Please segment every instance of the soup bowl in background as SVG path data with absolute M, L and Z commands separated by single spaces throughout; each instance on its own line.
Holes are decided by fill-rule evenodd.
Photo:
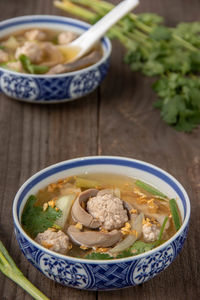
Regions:
M 122 157 L 108 156 L 93 156 L 73 159 L 53 165 L 37 173 L 25 182 L 16 194 L 13 205 L 13 213 L 15 232 L 17 240 L 22 251 L 28 260 L 39 270 L 49 278 L 59 283 L 67 286 L 81 289 L 96 290 L 106 290 L 123 288 L 140 284 L 154 277 L 169 266 L 180 251 L 186 238 L 190 214 L 190 204 L 188 196 L 181 184 L 173 177 L 169 174 L 161 169 L 155 166 L 142 161 Z M 29 196 L 36 193 L 40 189 L 57 180 L 66 177 L 86 173 L 106 173 L 119 174 L 140 179 L 154 186 L 171 198 L 176 198 L 183 222 L 181 227 L 176 234 L 167 241 L 158 247 L 145 253 L 135 256 L 126 258 L 110 260 L 89 260 L 66 256 L 49 250 L 38 244 L 26 234 L 21 225 L 21 215 L 25 204 Z
M 38 103 L 51 103 L 69 101 L 82 97 L 94 91 L 104 78 L 107 73 L 109 65 L 109 59 L 111 52 L 111 43 L 107 37 L 103 37 L 101 40 L 101 45 L 103 54 L 101 59 L 96 63 L 90 66 L 77 71 L 60 74 L 50 75 L 41 75 L 20 73 L 0 67 L 0 91 L 12 98 L 24 101 Z M 28 16 L 17 17 L 0 22 L 0 39 L 19 30 L 22 30 L 34 28 L 41 28 L 56 30 L 66 31 L 68 30 L 80 34 L 87 30 L 91 25 L 76 19 L 68 18 L 59 16 L 43 15 L 32 15 Z

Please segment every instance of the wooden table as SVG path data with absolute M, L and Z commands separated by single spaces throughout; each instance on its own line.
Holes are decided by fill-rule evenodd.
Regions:
M 177 132 L 162 121 L 158 110 L 154 109 L 152 105 L 156 97 L 151 88 L 152 79 L 133 73 L 123 62 L 124 48 L 114 41 L 110 70 L 100 89 L 88 96 L 70 103 L 55 105 L 36 105 L 19 102 L 0 95 L 0 192 L 1 196 L 0 223 L 0 237 L 14 259 L 27 278 L 50 298 L 54 300 L 71 299 L 103 300 L 114 299 L 159 299 L 194 300 L 200 298 L 199 276 L 200 200 L 200 127 L 191 134 Z M 48 279 L 36 270 L 25 258 L 20 251 L 13 232 L 12 213 L 12 204 L 15 193 L 23 182 L 34 173 L 51 164 L 68 159 L 87 155 L 120 155 L 143 160 L 154 164 L 166 170 L 176 177 L 181 182 L 188 192 L 191 200 L 192 210 L 190 228 L 188 238 L 180 255 L 167 270 L 155 278 L 140 286 L 117 291 L 101 292 L 82 291 L 61 286 Z M 200 5 L 200 0 L 142 0 L 137 12 L 155 12 L 165 17 L 168 25 L 174 25 L 180 21 L 193 21 L 199 19 Z M 59 10 L 53 7 L 52 0 L 0 0 L 0 20 L 16 16 L 31 14 L 63 14 Z M 0 273 L 0 300 L 13 300 L 32 299 L 23 290 Z

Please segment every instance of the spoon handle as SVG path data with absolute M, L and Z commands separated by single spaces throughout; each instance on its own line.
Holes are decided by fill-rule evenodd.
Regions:
M 84 33 L 77 39 L 73 42 L 72 41 L 71 46 L 80 46 L 81 48 L 80 53 L 79 51 L 78 57 L 82 56 L 83 55 L 89 51 L 92 47 L 113 25 L 129 12 L 135 7 L 139 4 L 139 0 L 125 0 L 121 2 L 116 6 L 107 14 L 88 30 Z

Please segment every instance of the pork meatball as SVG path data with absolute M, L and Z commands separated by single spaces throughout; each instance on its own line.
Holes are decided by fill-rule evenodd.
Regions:
M 40 233 L 36 236 L 35 241 L 42 245 L 50 250 L 63 254 L 66 254 L 69 248 L 69 239 L 67 235 L 65 233 L 60 230 L 57 232 L 52 230 L 52 229 L 48 229 L 42 233 Z
M 70 32 L 63 32 L 58 35 L 58 44 L 62 45 L 67 44 L 74 40 L 77 36 L 78 35 L 74 33 L 69 31 Z
M 124 208 L 122 200 L 109 193 L 110 194 L 100 194 L 95 197 L 90 198 L 87 203 L 87 210 L 94 218 L 98 219 L 101 223 L 103 228 L 107 230 L 111 230 L 121 228 L 128 219 L 127 210 Z
M 46 39 L 47 38 L 46 33 L 42 31 L 37 29 L 35 29 L 25 32 L 25 37 L 30 41 L 39 40 L 37 41 L 42 41 Z
M 39 63 L 42 59 L 43 55 L 43 51 L 40 49 L 39 45 L 34 42 L 29 41 L 25 42 L 23 46 L 16 49 L 15 56 L 17 60 L 22 54 L 26 55 L 30 59 L 32 63 Z
M 147 242 L 152 242 L 157 240 L 160 232 L 160 230 L 157 225 L 153 224 L 144 224 L 142 229 L 143 235 L 144 240 Z

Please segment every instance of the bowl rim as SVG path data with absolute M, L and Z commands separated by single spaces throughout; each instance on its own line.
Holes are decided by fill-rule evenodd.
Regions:
M 189 197 L 186 191 L 180 182 L 173 176 L 164 170 L 158 167 L 153 164 L 140 160 L 127 157 L 119 156 L 112 156 L 103 155 L 99 156 L 91 156 L 79 157 L 63 161 L 49 166 L 37 172 L 26 180 L 19 189 L 14 198 L 12 211 L 13 215 L 14 224 L 23 236 L 32 244 L 37 248 L 43 252 L 60 259 L 71 261 L 75 263 L 94 264 L 108 264 L 119 263 L 137 260 L 153 254 L 157 252 L 162 250 L 171 244 L 185 229 L 188 226 L 191 212 L 191 207 Z M 117 259 L 102 260 L 98 260 L 79 258 L 74 257 L 61 254 L 47 249 L 36 242 L 31 238 L 27 234 L 22 227 L 18 219 L 17 214 L 17 206 L 20 194 L 24 189 L 31 181 L 44 173 L 62 165 L 74 163 L 82 161 L 83 162 L 89 160 L 102 160 L 108 160 L 112 159 L 127 162 L 134 162 L 137 164 L 141 164 L 152 169 L 159 172 L 166 176 L 174 182 L 179 188 L 182 192 L 186 202 L 186 211 L 185 218 L 179 230 L 168 240 L 159 246 L 153 249 L 138 255 Z
M 101 46 L 104 42 L 105 43 L 107 47 L 105 48 L 106 50 L 102 57 L 97 63 L 93 64 L 92 65 L 82 69 L 71 72 L 64 73 L 58 74 L 51 74 L 47 75 L 43 74 L 32 74 L 22 73 L 3 68 L 0 65 L 0 71 L 15 75 L 41 79 L 39 78 L 45 79 L 57 77 L 65 77 L 83 73 L 87 71 L 89 71 L 97 67 L 103 63 L 110 57 L 112 50 L 112 45 L 110 40 L 107 36 L 103 36 L 101 40 Z M 71 22 L 71 25 L 75 27 L 79 27 L 85 30 L 91 27 L 92 25 L 84 21 L 74 18 L 67 17 L 63 16 L 51 15 L 41 15 L 35 14 L 37 15 L 32 15 L 20 16 L 0 21 L 0 31 L 2 26 L 11 25 L 16 22 L 23 21 L 27 21 L 32 20 L 34 25 L 34 20 L 41 19 L 39 22 L 41 22 L 41 20 L 44 20 L 44 27 L 45 25 L 45 20 L 47 25 L 48 24 L 48 20 L 53 20 L 58 22 L 59 24 L 59 21 L 63 22 L 63 27 L 64 26 L 68 24 L 64 24 L 64 22 Z M 14 32 L 18 30 L 13 29 L 13 33 Z M 24 24 L 24 28 L 25 26 L 27 24 Z

